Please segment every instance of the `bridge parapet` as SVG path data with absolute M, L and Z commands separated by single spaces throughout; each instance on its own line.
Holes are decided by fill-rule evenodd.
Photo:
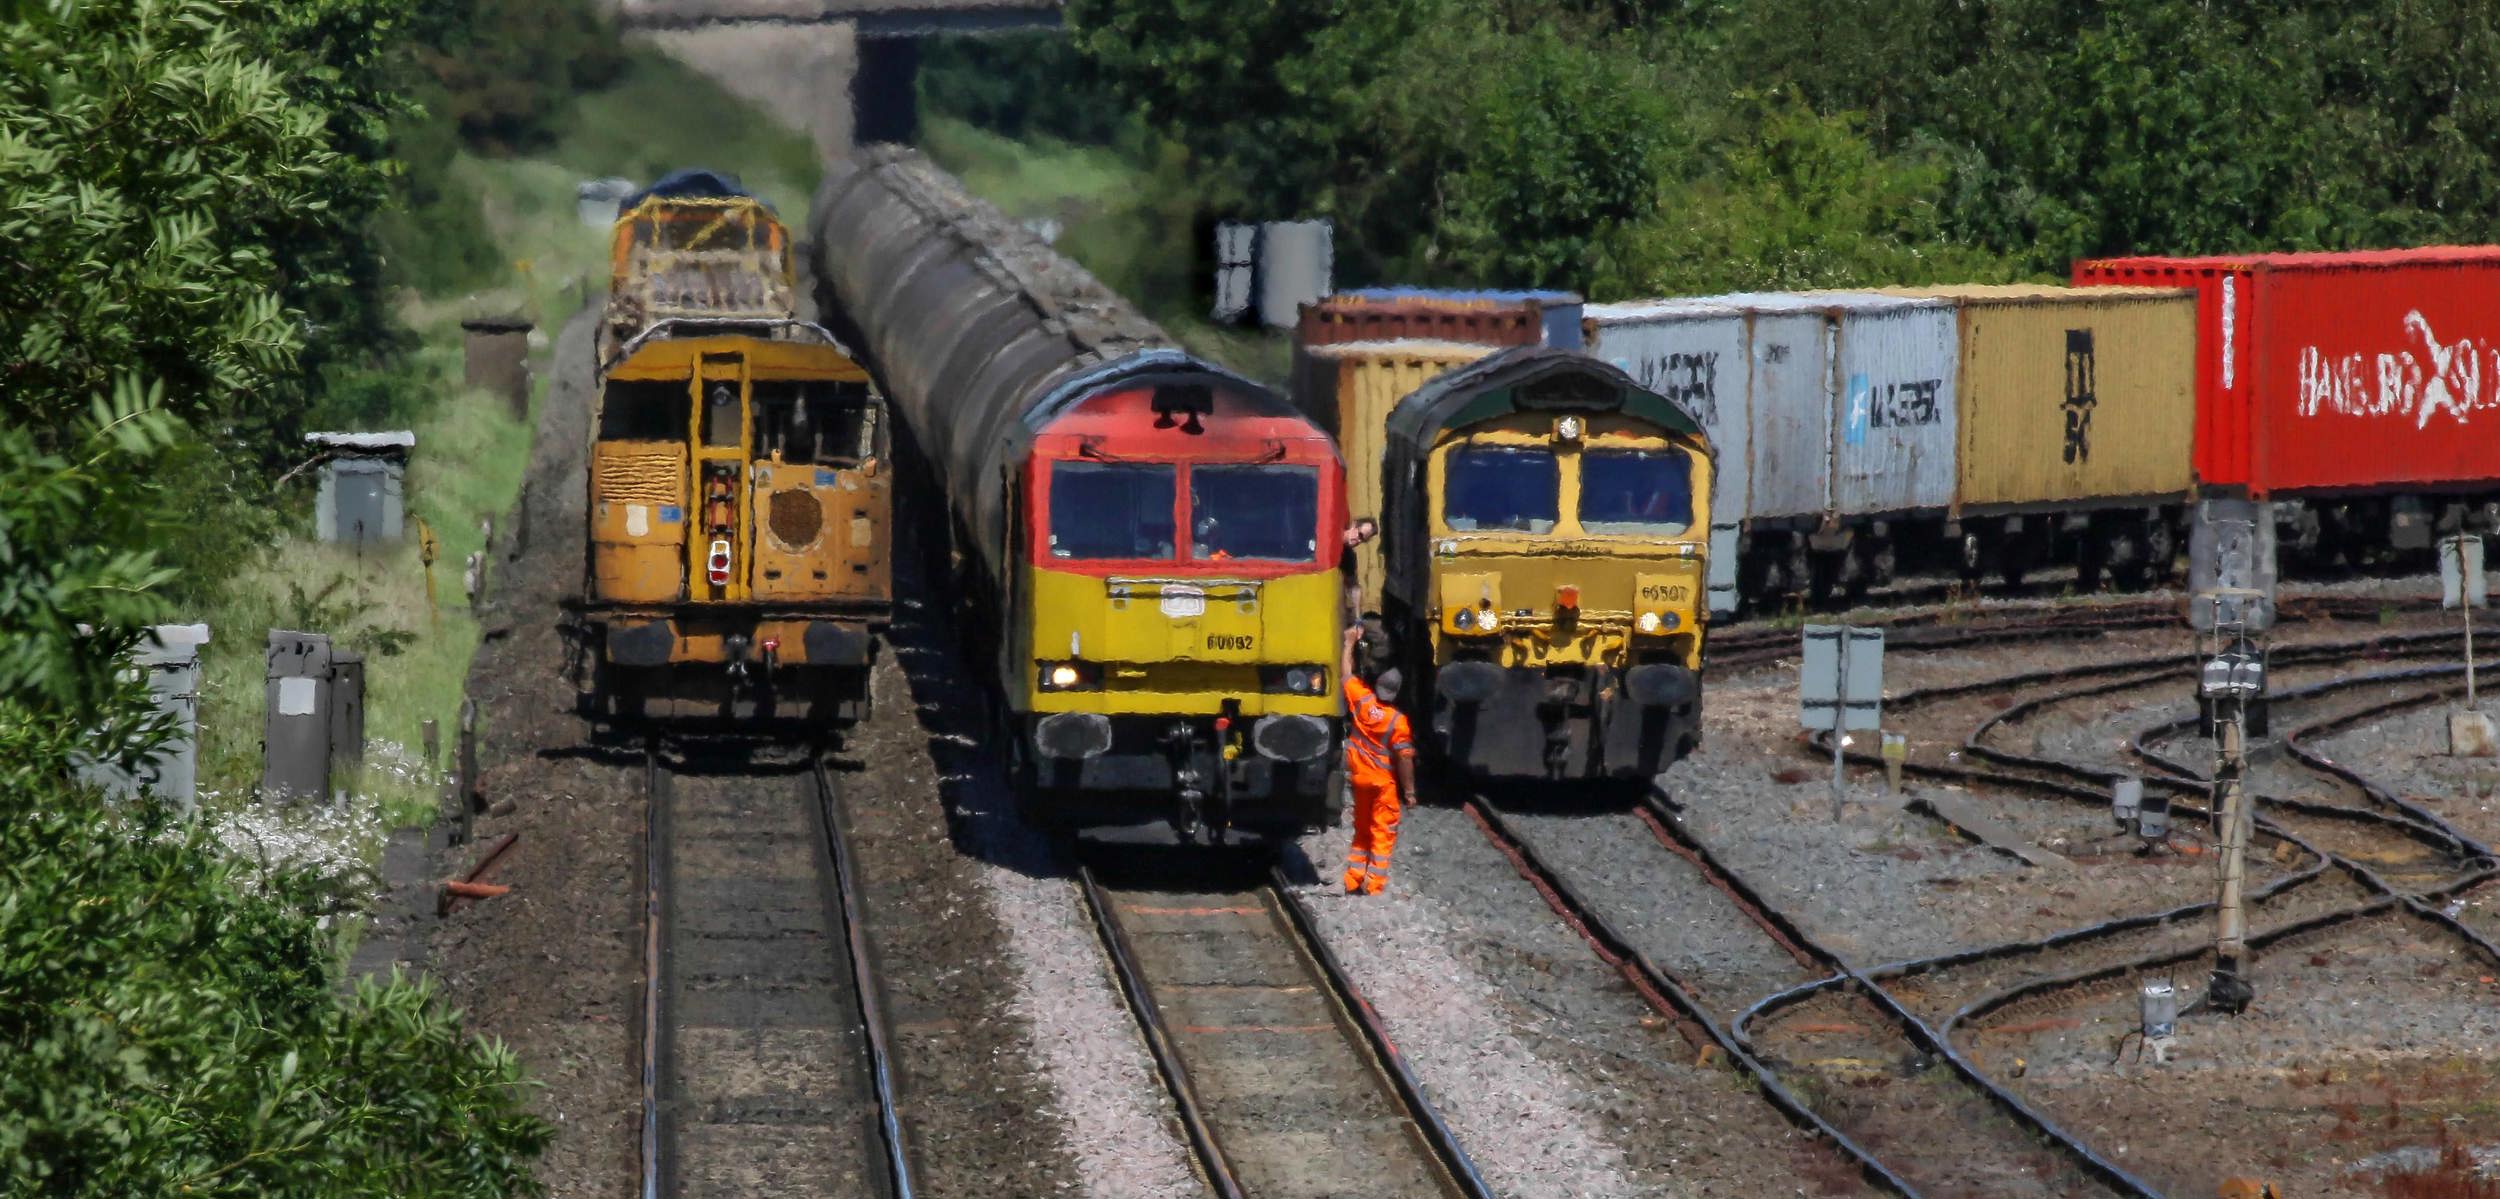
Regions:
M 937 34 L 1055 26 L 1061 23 L 1064 0 L 610 0 L 610 10 L 626 29 L 658 30 L 752 23 L 853 25 L 862 38 L 916 37 Z

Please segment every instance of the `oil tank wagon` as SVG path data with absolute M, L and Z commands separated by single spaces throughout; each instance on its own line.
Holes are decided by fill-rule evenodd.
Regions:
M 1325 431 L 1267 388 L 1182 353 L 1116 295 L 912 152 L 883 146 L 831 166 L 816 203 L 813 240 L 820 305 L 856 334 L 894 399 L 921 512 L 934 583 L 958 600 L 949 612 L 994 700 L 994 729 L 1025 810 L 1039 822 L 1101 838 L 1224 844 L 1286 838 L 1336 821 L 1342 706 L 1334 668 L 1341 618 L 1335 559 L 1346 514 L 1342 465 Z

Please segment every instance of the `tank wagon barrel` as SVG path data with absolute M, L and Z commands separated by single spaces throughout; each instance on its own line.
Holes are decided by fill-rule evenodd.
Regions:
M 1048 823 L 1145 840 L 1249 841 L 1292 835 L 1335 819 L 1339 702 L 1331 663 L 1339 621 L 1334 542 L 1345 518 L 1342 465 L 1324 431 L 1267 388 L 1184 354 L 1127 302 L 911 150 L 879 146 L 831 165 L 815 201 L 809 246 L 820 312 L 863 350 L 898 415 L 909 485 L 926 492 L 921 530 L 935 584 L 959 599 L 968 656 L 988 674 L 1015 783 L 1029 813 Z

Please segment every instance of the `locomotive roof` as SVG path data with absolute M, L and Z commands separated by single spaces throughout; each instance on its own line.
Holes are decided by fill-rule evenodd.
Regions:
M 1157 383 L 1220 384 L 1228 394 L 1262 417 L 1289 419 L 1311 425 L 1310 419 L 1274 391 L 1247 378 L 1176 349 L 1156 348 L 1134 352 L 1112 361 L 1067 374 L 1037 396 L 1024 408 L 1023 421 L 1030 432 L 1038 434 L 1085 399 L 1103 392 L 1151 385 Z
M 1439 429 L 1501 414 L 1532 409 L 1619 412 L 1651 421 L 1671 431 L 1702 437 L 1702 423 L 1680 403 L 1643 386 L 1615 366 L 1580 352 L 1537 346 L 1507 348 L 1437 376 L 1398 402 L 1388 421 L 1389 441 L 1415 451 L 1429 444 Z M 1583 384 L 1566 392 L 1555 389 L 1570 379 Z
M 687 168 L 671 172 L 653 183 L 626 196 L 619 203 L 618 212 L 628 212 L 650 198 L 754 199 L 769 212 L 772 208 L 745 190 L 736 176 L 702 168 Z

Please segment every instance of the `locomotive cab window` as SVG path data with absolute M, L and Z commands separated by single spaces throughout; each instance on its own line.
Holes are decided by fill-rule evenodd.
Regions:
M 1061 559 L 1170 559 L 1174 554 L 1176 469 L 1168 464 L 1055 462 L 1050 470 L 1048 535 L 1050 556 Z
M 610 381 L 605 388 L 600 410 L 599 438 L 611 441 L 683 441 L 687 433 L 691 402 L 686 379 L 646 381 Z
M 1579 521 L 1585 531 L 1600 534 L 1679 534 L 1688 530 L 1693 522 L 1692 463 L 1685 451 L 1670 448 L 1646 450 L 1590 450 L 1580 455 Z
M 1190 469 L 1192 559 L 1199 561 L 1250 559 L 1309 563 L 1317 558 L 1318 470 L 1307 466 L 1262 464 L 1229 466 L 1200 464 Z
M 1542 534 L 1551 531 L 1558 517 L 1560 467 L 1552 452 L 1541 449 L 1473 446 L 1454 450 L 1445 457 L 1443 519 L 1449 528 L 1459 532 L 1504 530 Z
M 703 444 L 708 447 L 736 447 L 741 441 L 741 418 L 738 383 L 733 379 L 710 379 L 703 383 L 702 434 Z
M 852 465 L 880 455 L 882 431 L 869 389 L 861 384 L 813 380 L 805 381 L 756 381 L 752 386 L 754 456 L 793 464 Z

